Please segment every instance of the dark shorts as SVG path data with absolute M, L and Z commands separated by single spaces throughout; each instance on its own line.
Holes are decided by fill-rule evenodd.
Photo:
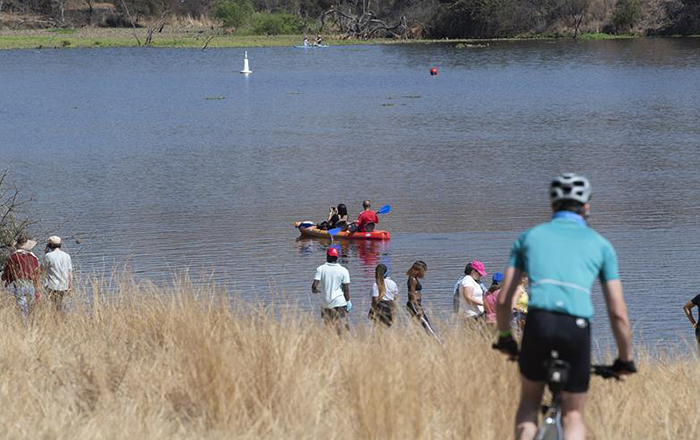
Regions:
M 344 307 L 328 308 L 329 309 L 323 308 L 321 310 L 321 315 L 324 321 L 328 323 L 332 323 L 336 321 L 340 321 L 346 318 L 347 311 L 347 307 L 343 306 Z
M 372 306 L 369 313 L 368 318 L 374 322 L 383 324 L 388 327 L 391 327 L 393 323 L 393 311 L 394 305 L 393 301 L 379 301 L 376 306 Z
M 519 360 L 520 372 L 529 380 L 539 382 L 545 382 L 547 377 L 547 368 L 545 364 L 551 357 L 552 351 L 557 351 L 559 359 L 567 362 L 570 366 L 569 379 L 563 387 L 564 392 L 586 392 L 589 386 L 590 376 L 591 345 L 590 336 L 590 325 L 589 320 L 568 315 L 539 310 L 530 310 L 526 321 Z
M 696 339 L 699 345 L 700 343 L 700 325 L 698 325 L 695 329 L 695 333 Z

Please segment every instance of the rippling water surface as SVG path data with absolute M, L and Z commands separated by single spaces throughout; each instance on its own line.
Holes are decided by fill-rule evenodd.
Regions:
M 346 203 L 355 216 L 362 198 L 393 206 L 381 224 L 393 233 L 390 244 L 344 243 L 342 261 L 351 271 L 358 323 L 365 318 L 374 264 L 385 261 L 405 294 L 405 271 L 416 258 L 430 265 L 424 287 L 426 302 L 439 314 L 451 308 L 451 291 L 467 260 L 484 259 L 489 272 L 503 269 L 512 242 L 519 232 L 547 218 L 546 184 L 553 175 L 571 169 L 588 175 L 594 186 L 592 225 L 616 245 L 634 329 L 648 344 L 664 344 L 693 334 L 680 307 L 698 291 L 700 157 L 700 39 L 581 42 L 501 42 L 485 48 L 456 48 L 451 45 L 358 46 L 310 50 L 290 48 L 249 49 L 252 77 L 241 76 L 243 49 L 180 50 L 152 49 L 0 51 L 0 167 L 11 169 L 15 180 L 36 196 L 35 210 L 48 228 L 60 225 L 59 233 L 84 240 L 68 247 L 83 274 L 128 264 L 138 278 L 164 282 L 181 269 L 210 275 L 233 293 L 252 301 L 288 301 L 313 306 L 309 288 L 315 267 L 322 263 L 327 243 L 297 238 L 294 220 L 321 220 L 330 204 Z M 603 301 L 596 287 L 597 335 L 607 338 Z M 427 75 L 433 65 L 441 71 L 437 78 Z

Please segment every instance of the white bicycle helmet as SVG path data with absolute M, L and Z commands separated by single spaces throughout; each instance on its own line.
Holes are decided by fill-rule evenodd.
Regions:
M 574 173 L 565 173 L 553 179 L 550 188 L 550 199 L 552 204 L 566 200 L 572 200 L 584 204 L 590 200 L 591 194 L 591 185 L 587 178 L 578 175 Z

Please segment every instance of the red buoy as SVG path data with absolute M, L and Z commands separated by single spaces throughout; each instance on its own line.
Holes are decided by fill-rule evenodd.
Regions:
M 438 75 L 438 69 L 435 67 L 434 67 L 430 69 L 430 74 L 431 76 L 435 76 Z

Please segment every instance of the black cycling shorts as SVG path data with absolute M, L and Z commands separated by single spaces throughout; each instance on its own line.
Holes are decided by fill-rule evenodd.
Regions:
M 590 333 L 590 324 L 587 319 L 535 309 L 531 309 L 527 316 L 519 358 L 520 372 L 529 380 L 539 382 L 545 382 L 547 378 L 547 371 L 546 362 L 551 359 L 553 350 L 558 353 L 558 358 L 569 363 L 570 369 L 568 382 L 563 387 L 564 391 L 576 393 L 588 391 L 590 376 L 591 348 Z

